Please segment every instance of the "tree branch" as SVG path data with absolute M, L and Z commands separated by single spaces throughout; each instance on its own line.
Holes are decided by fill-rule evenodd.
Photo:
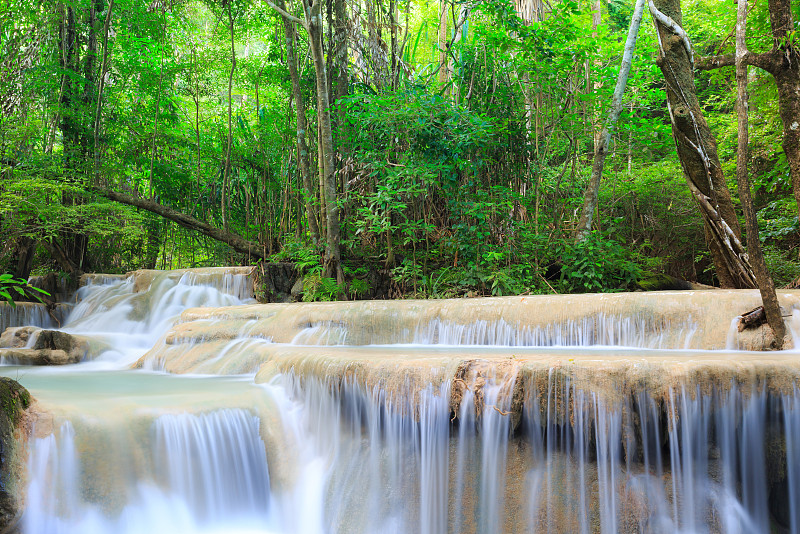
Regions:
M 268 5 L 283 17 L 288 20 L 295 23 L 299 24 L 308 30 L 307 23 L 299 18 L 292 15 L 283 9 L 279 7 L 270 0 L 264 0 Z
M 735 65 L 735 54 L 724 54 L 726 55 L 708 56 L 701 56 L 696 59 L 695 64 L 695 69 L 706 71 Z
M 756 54 L 748 51 L 743 58 L 746 65 L 760 68 L 774 75 L 776 71 L 781 68 L 781 56 L 780 51 L 774 49 L 767 52 Z M 695 69 L 707 71 L 735 65 L 735 54 L 725 54 L 716 56 L 698 57 L 695 63 Z
M 657 9 L 652 0 L 649 0 L 649 9 L 652 17 L 680 38 L 690 60 L 690 64 L 694 65 L 694 51 L 690 40 L 684 29 L 679 25 L 670 17 Z
M 171 208 L 150 200 L 139 198 L 126 194 L 100 188 L 91 188 L 90 191 L 110 200 L 146 210 L 173 221 L 185 228 L 197 231 L 216 240 L 227 244 L 238 252 L 262 259 L 265 257 L 264 249 L 259 243 L 248 240 L 236 234 L 222 230 Z

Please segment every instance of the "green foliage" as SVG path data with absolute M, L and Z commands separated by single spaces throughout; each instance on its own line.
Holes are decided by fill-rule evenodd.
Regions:
M 562 265 L 560 271 L 559 285 L 561 290 L 565 292 L 611 292 L 624 290 L 632 283 L 637 280 L 641 273 L 639 266 L 631 260 L 629 251 L 619 243 L 606 236 L 593 232 L 584 240 L 576 243 L 562 243 L 561 256 Z
M 773 279 L 776 288 L 784 287 L 800 279 L 800 262 L 797 261 L 797 256 L 796 251 L 789 251 L 781 250 L 774 246 L 764 246 L 763 251 L 765 260 L 769 272 Z
M 571 244 L 594 149 L 593 136 L 609 104 L 633 4 L 620 0 L 604 1 L 601 26 L 594 28 L 590 1 L 552 2 L 537 20 L 522 21 L 511 0 L 489 0 L 474 6 L 458 37 L 445 50 L 438 41 L 438 4 L 401 4 L 398 43 L 405 43 L 396 77 L 391 76 L 391 42 L 370 43 L 369 28 L 348 28 L 360 55 L 349 59 L 349 94 L 333 103 L 339 207 L 347 289 L 322 276 L 322 245 L 311 244 L 306 202 L 320 215 L 318 124 L 313 61 L 300 64 L 312 173 L 308 192 L 299 174 L 295 109 L 288 72 L 282 20 L 268 4 L 254 1 L 116 2 L 108 41 L 109 63 L 103 94 L 99 96 L 100 53 L 90 62 L 90 43 L 103 41 L 89 21 L 90 0 L 74 0 L 76 47 L 69 65 L 57 38 L 64 20 L 61 3 L 10 2 L 0 35 L 0 102 L 15 101 L 0 114 L 0 231 L 7 241 L 0 247 L 0 265 L 5 270 L 23 239 L 60 247 L 85 270 L 121 271 L 142 267 L 191 267 L 251 261 L 212 241 L 150 215 L 95 198 L 92 187 L 109 187 L 160 203 L 260 243 L 280 261 L 292 261 L 309 281 L 305 299 L 366 298 L 377 271 L 391 279 L 391 296 L 452 297 L 466 294 L 505 295 L 529 292 L 618 290 L 646 270 L 713 283 L 700 219 L 675 155 L 653 27 L 643 24 L 621 116 L 606 163 L 594 236 L 582 245 Z M 752 182 L 762 224 L 761 235 L 782 280 L 791 276 L 788 252 L 800 244 L 788 164 L 782 151 L 777 93 L 771 76 L 756 69 L 751 74 Z M 698 93 L 708 122 L 717 136 L 724 172 L 733 177 L 736 143 L 732 69 L 696 73 Z M 733 52 L 734 5 L 729 3 L 684 2 L 683 23 L 700 55 Z M 749 16 L 749 48 L 761 52 L 772 47 L 767 4 L 756 4 Z M 228 14 L 234 17 L 230 170 L 223 195 L 228 133 L 228 85 L 232 62 Z M 45 270 L 57 266 L 40 245 L 34 267 Z M 297 45 L 300 58 L 310 57 L 302 30 Z M 451 6 L 449 33 L 462 5 Z M 547 268 L 562 264 L 556 281 Z
M 38 293 L 50 297 L 49 293 L 39 288 L 34 287 L 29 284 L 25 280 L 15 279 L 11 273 L 0 274 L 0 299 L 4 300 L 13 307 L 15 307 L 14 296 L 12 292 L 24 298 L 29 295 L 32 296 L 41 302 L 41 299 L 35 294 Z
M 335 279 L 323 276 L 319 273 L 306 275 L 303 279 L 303 302 L 329 301 L 336 300 L 341 290 Z

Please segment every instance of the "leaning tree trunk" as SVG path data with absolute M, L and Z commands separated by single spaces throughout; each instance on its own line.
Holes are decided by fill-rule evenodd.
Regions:
M 91 192 L 113 201 L 132 206 L 152 212 L 172 221 L 185 228 L 197 231 L 211 238 L 229 245 L 236 251 L 254 257 L 264 259 L 266 255 L 263 246 L 256 242 L 248 240 L 232 232 L 217 228 L 195 218 L 171 208 L 150 200 L 136 197 L 122 193 L 100 188 L 92 188 Z
M 737 180 L 740 199 L 745 217 L 747 236 L 747 247 L 761 295 L 766 317 L 775 337 L 776 349 L 781 349 L 784 343 L 785 327 L 773 281 L 767 270 L 766 264 L 760 246 L 757 218 L 751 197 L 748 173 L 748 143 L 749 139 L 748 122 L 748 95 L 747 90 L 748 70 L 744 57 L 747 53 L 746 34 L 747 4 L 746 0 L 739 0 L 737 10 L 736 41 L 736 72 L 737 94 L 738 136 L 737 165 Z
M 636 43 L 639 29 L 643 15 L 645 0 L 637 0 L 626 40 L 621 66 L 608 116 L 598 140 L 595 152 L 590 181 L 585 192 L 582 214 L 576 232 L 576 241 L 581 241 L 590 235 L 593 215 L 598 203 L 599 191 L 603 168 L 611 138 L 622 110 L 622 100 L 632 63 L 632 56 Z
M 691 42 L 681 26 L 682 16 L 679 0 L 649 0 L 649 6 L 656 30 L 660 51 L 657 63 L 665 77 L 667 93 L 667 104 L 678 154 L 688 186 L 698 205 L 705 224 L 706 236 L 721 287 L 734 288 L 756 288 L 755 278 L 740 239 L 740 228 L 718 157 L 716 143 L 700 107 L 695 91 L 693 69 L 694 56 Z

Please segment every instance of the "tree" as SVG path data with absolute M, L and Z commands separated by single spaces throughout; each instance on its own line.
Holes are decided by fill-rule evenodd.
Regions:
M 745 64 L 763 69 L 773 76 L 778 91 L 780 116 L 783 127 L 782 145 L 789 165 L 795 200 L 800 211 L 800 125 L 800 70 L 800 50 L 794 38 L 794 21 L 790 0 L 768 0 L 770 25 L 772 33 L 772 49 L 763 53 L 746 52 L 742 60 Z M 710 70 L 737 64 L 733 54 L 698 59 L 697 69 Z
M 591 178 L 585 192 L 582 214 L 576 230 L 576 240 L 580 241 L 586 238 L 591 231 L 593 214 L 597 206 L 601 178 L 605 161 L 613 132 L 622 110 L 622 99 L 627 83 L 632 61 L 633 54 L 644 9 L 644 0 L 637 0 L 627 36 L 621 65 L 615 88 L 613 99 L 594 154 Z
M 776 349 L 781 349 L 784 343 L 785 327 L 773 281 L 768 272 L 759 241 L 758 221 L 751 197 L 748 170 L 749 141 L 748 122 L 748 68 L 745 62 L 747 51 L 746 36 L 747 14 L 747 0 L 739 0 L 737 8 L 736 43 L 736 69 L 738 126 L 737 179 L 739 194 L 746 221 L 747 247 L 761 295 L 766 317 L 775 337 Z
M 304 192 L 307 219 L 312 240 L 315 244 L 319 242 L 320 232 L 316 211 L 313 205 L 313 200 L 315 196 L 311 177 L 310 156 L 308 142 L 308 123 L 306 115 L 306 107 L 299 74 L 299 69 L 295 23 L 286 17 L 282 17 L 286 39 L 287 61 L 292 87 L 292 97 L 295 104 L 298 161 Z M 285 10 L 285 2 L 279 0 L 278 5 Z
M 301 0 L 304 19 L 300 19 L 268 0 L 266 2 L 283 17 L 304 27 L 308 34 L 310 51 L 314 63 L 317 98 L 317 111 L 320 134 L 320 156 L 322 160 L 322 182 L 324 186 L 324 197 L 326 209 L 326 245 L 324 261 L 324 272 L 326 277 L 335 278 L 340 285 L 344 285 L 344 275 L 341 264 L 341 232 L 339 218 L 340 209 L 337 200 L 337 183 L 335 171 L 335 152 L 333 140 L 330 103 L 327 80 L 326 65 L 323 49 L 323 31 L 322 4 L 320 0 Z
M 716 141 L 706 121 L 696 95 L 693 70 L 694 52 L 690 39 L 681 26 L 682 16 L 680 0 L 649 0 L 649 6 L 657 34 L 660 53 L 657 62 L 666 81 L 667 93 L 667 106 L 678 154 L 687 183 L 704 219 L 706 238 L 721 286 L 731 288 L 752 288 L 756 287 L 755 278 L 740 239 L 739 225 L 717 152 Z

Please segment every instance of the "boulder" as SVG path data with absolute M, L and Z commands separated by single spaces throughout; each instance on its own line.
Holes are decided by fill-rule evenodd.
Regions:
M 290 293 L 291 297 L 296 301 L 302 300 L 302 296 L 304 291 L 304 282 L 303 278 L 298 278 L 291 288 Z
M 106 344 L 97 340 L 56 330 L 48 330 L 30 326 L 7 328 L 0 337 L 0 355 L 6 363 L 22 365 L 62 365 L 76 363 L 88 359 L 92 359 L 109 348 Z
M 28 433 L 30 424 L 26 423 L 27 419 L 26 414 L 31 402 L 31 398 L 29 392 L 17 382 L 9 378 L 0 377 L 0 454 L 0 532 L 15 532 L 23 509 L 23 502 L 24 482 L 23 478 L 25 462 L 22 444 Z
M 72 353 L 68 353 L 62 350 L 44 349 L 0 349 L 0 356 L 6 364 L 39 366 L 46 365 L 63 365 L 81 362 L 82 358 L 76 357 Z

